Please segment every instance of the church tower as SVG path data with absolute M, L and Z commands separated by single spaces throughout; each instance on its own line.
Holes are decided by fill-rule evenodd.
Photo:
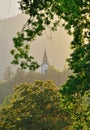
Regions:
M 45 48 L 43 59 L 43 61 L 41 65 L 41 73 L 44 74 L 46 73 L 44 72 L 48 69 L 49 65 L 49 64 L 47 56 L 46 50 Z

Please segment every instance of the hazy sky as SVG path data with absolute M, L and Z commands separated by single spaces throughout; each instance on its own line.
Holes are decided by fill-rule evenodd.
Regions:
M 4 19 L 8 17 L 11 17 L 16 15 L 21 12 L 20 11 L 18 8 L 19 8 L 19 4 L 16 2 L 19 0 L 0 0 L 0 19 Z
M 41 64 L 44 52 L 45 47 L 46 48 L 48 59 L 50 64 L 55 66 L 57 69 L 62 70 L 64 69 L 65 61 L 67 57 L 69 57 L 70 52 L 69 45 L 71 38 L 67 33 L 62 27 L 59 27 L 57 31 L 55 32 L 50 32 L 50 31 L 48 28 L 45 32 L 44 30 L 43 36 L 39 37 L 36 38 L 31 44 L 31 48 L 30 52 L 32 56 L 33 55 L 37 61 Z M 20 31 L 26 20 L 26 16 L 21 15 L 17 15 L 19 16 L 3 20 L 0 20 L 0 79 L 5 69 L 9 64 L 10 66 L 10 58 L 11 60 L 10 50 L 11 50 L 13 45 L 12 43 L 12 39 L 18 31 Z M 12 9 L 11 14 L 10 12 L 8 16 L 7 10 L 8 12 L 8 7 L 9 0 L 4 0 L 2 1 L 0 0 L 0 17 L 5 18 L 9 16 L 14 16 L 18 13 L 21 13 L 19 12 L 18 11 L 18 7 L 16 6 L 16 2 L 15 0 L 11 0 L 11 5 L 13 5 L 10 10 Z M 51 41 L 49 38 L 47 38 L 51 36 L 52 37 Z M 5 9 L 4 6 L 6 6 L 6 10 L 2 10 Z

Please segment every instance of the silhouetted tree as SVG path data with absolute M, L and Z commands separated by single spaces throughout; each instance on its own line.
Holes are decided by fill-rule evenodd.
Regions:
M 10 66 L 8 66 L 5 71 L 3 76 L 5 81 L 10 81 L 14 75 L 14 73 Z

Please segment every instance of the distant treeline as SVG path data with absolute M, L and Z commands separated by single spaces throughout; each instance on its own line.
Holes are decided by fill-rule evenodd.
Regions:
M 0 85 L 0 102 L 1 104 L 5 96 L 7 96 L 13 93 L 13 86 L 14 86 L 18 84 L 25 83 L 32 83 L 36 81 L 37 80 L 41 80 L 45 81 L 49 80 L 53 80 L 56 85 L 60 88 L 61 85 L 65 83 L 67 79 L 71 72 L 68 69 L 64 70 L 61 72 L 57 70 L 52 66 L 50 66 L 46 72 L 45 74 L 41 74 L 41 73 L 35 71 L 31 71 L 25 72 L 26 71 L 19 69 L 21 68 L 18 68 L 15 74 L 12 72 L 10 67 L 7 67 L 7 68 L 4 74 L 4 80 L 3 78 L 4 82 Z

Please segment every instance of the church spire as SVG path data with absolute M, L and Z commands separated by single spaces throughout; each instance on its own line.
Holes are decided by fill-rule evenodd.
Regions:
M 47 57 L 46 48 L 44 51 L 43 61 L 41 65 L 41 73 L 44 74 L 46 73 L 44 72 L 48 69 L 49 65 L 48 58 Z
M 43 61 L 44 63 L 48 63 L 47 55 L 46 50 L 46 48 L 44 52 Z

